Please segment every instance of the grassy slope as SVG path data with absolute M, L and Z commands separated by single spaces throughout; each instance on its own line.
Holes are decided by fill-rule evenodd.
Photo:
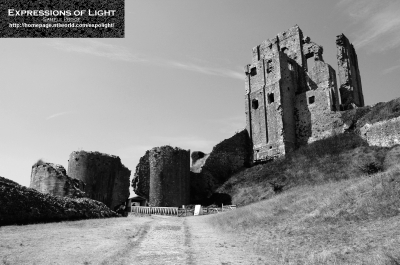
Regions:
M 241 171 L 233 175 L 217 192 L 229 194 L 232 198 L 232 204 L 244 205 L 272 197 L 280 188 L 284 191 L 300 185 L 315 185 L 331 181 L 336 181 L 358 177 L 373 169 L 373 164 L 378 169 L 382 169 L 385 156 L 389 148 L 369 147 L 366 142 L 357 135 L 348 133 L 339 135 L 323 140 L 315 142 L 307 146 L 302 147 L 284 158 L 279 159 L 268 163 L 255 166 Z
M 250 245 L 254 244 L 253 250 L 266 256 L 269 264 L 400 264 L 400 147 L 389 148 L 369 147 L 364 141 L 354 134 L 343 134 L 311 144 L 298 150 L 286 158 L 244 170 L 234 175 L 219 191 L 230 194 L 234 203 L 247 206 L 226 214 L 213 216 L 211 220 L 216 226 L 229 232 L 239 233 L 243 237 L 247 237 Z M 282 193 L 273 192 L 278 189 L 282 188 Z
M 366 113 L 364 116 L 359 119 L 357 123 L 357 127 L 360 128 L 366 124 L 368 123 L 370 124 L 398 117 L 400 116 L 400 98 L 398 98 L 388 102 L 382 102 L 378 103 L 372 107 L 370 112 Z

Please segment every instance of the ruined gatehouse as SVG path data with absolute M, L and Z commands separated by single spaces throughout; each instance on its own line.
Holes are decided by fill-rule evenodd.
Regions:
M 245 107 L 247 130 L 253 144 L 253 161 L 265 160 L 284 155 L 290 152 L 299 146 L 326 137 L 326 133 L 332 124 L 334 114 L 339 111 L 364 106 L 364 102 L 361 81 L 356 52 L 353 46 L 343 34 L 339 35 L 336 40 L 339 75 L 339 89 L 337 83 L 335 70 L 323 60 L 323 47 L 315 43 L 308 37 L 303 35 L 302 31 L 297 25 L 287 30 L 253 48 L 252 55 L 252 63 L 245 66 L 246 77 L 245 82 Z

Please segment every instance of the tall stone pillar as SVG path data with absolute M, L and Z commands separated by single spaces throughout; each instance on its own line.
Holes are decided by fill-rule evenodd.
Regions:
M 165 207 L 180 207 L 183 205 L 189 204 L 190 196 L 190 151 L 179 149 L 181 148 L 173 148 L 170 146 L 164 146 L 162 147 L 157 147 L 150 150 L 149 154 L 150 178 L 149 204 L 152 206 Z
M 358 59 L 353 45 L 349 41 L 347 37 L 343 34 L 337 36 L 336 42 L 337 46 L 338 73 L 340 86 L 341 102 L 345 109 L 352 108 L 352 103 L 359 107 L 364 107 L 364 100 L 362 88 L 361 79 L 358 63 Z

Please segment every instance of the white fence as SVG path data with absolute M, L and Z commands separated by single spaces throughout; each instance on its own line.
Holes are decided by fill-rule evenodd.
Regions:
M 149 214 L 168 215 L 178 215 L 178 207 L 153 207 L 137 206 L 133 206 L 131 207 L 131 211 L 132 213 L 145 214 Z
M 163 215 L 172 215 L 180 217 L 181 216 L 193 216 L 194 214 L 194 209 L 189 209 L 174 207 L 154 207 L 136 206 L 132 206 L 131 209 L 131 213 L 141 214 L 145 214 L 152 215 L 150 214 Z M 201 206 L 199 215 L 202 215 L 218 213 L 226 211 L 234 210 L 236 209 L 236 205 L 224 205 L 221 207 L 216 208 L 212 207 L 202 207 Z

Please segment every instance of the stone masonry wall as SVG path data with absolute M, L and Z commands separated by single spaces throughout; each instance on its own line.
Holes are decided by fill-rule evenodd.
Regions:
M 244 129 L 233 136 L 216 145 L 208 156 L 205 156 L 206 159 L 201 168 L 197 168 L 195 173 L 192 169 L 190 182 L 191 190 L 191 203 L 201 203 L 207 200 L 216 190 L 219 187 L 234 173 L 241 169 L 250 165 L 252 161 L 252 147 L 248 132 Z
M 364 125 L 360 130 L 361 137 L 363 137 L 368 143 L 370 145 L 386 147 L 390 147 L 397 144 L 400 144 L 400 117 L 399 117 L 388 120 Z
M 246 128 L 250 135 L 253 147 L 253 158 L 254 162 L 266 160 L 285 155 L 298 147 L 342 131 L 347 125 L 342 121 L 340 111 L 364 106 L 360 76 L 357 57 L 353 46 L 343 34 L 339 35 L 337 39 L 339 73 L 341 86 L 340 93 L 337 84 L 335 70 L 323 60 L 323 47 L 311 41 L 309 37 L 304 35 L 297 25 L 281 33 L 275 37 L 267 40 L 252 49 L 252 63 L 245 66 L 245 104 Z
M 364 107 L 364 100 L 361 81 L 360 71 L 359 71 L 357 54 L 356 53 L 353 45 L 352 45 L 344 34 L 341 34 L 337 36 L 336 42 L 337 46 L 337 51 L 338 71 L 340 86 L 341 101 L 343 105 L 344 109 L 351 108 L 351 104 L 354 104 L 359 107 Z
M 49 194 L 54 196 L 69 197 L 77 198 L 81 197 L 85 197 L 84 188 L 85 190 L 85 184 L 82 180 L 75 179 L 68 177 L 65 170 L 63 166 L 55 164 L 42 162 L 44 163 L 38 163 L 32 166 L 32 169 L 30 183 L 30 187 L 42 193 Z
M 145 155 L 141 157 L 135 171 L 134 176 L 132 180 L 132 187 L 135 193 L 136 194 L 144 198 L 148 201 L 149 201 L 150 181 L 150 174 L 149 155 L 149 151 L 146 151 Z
M 170 146 L 164 146 L 151 149 L 149 153 L 150 179 L 149 204 L 152 206 L 165 207 L 180 207 L 189 204 L 190 196 L 190 151 L 185 150 L 178 148 L 173 148 Z
M 86 184 L 85 192 L 87 193 L 89 198 L 102 202 L 112 209 L 116 206 L 125 202 L 129 198 L 130 170 L 123 165 L 119 157 L 96 152 L 76 151 L 70 154 L 68 166 L 68 175 L 73 178 L 79 179 L 85 182 Z

